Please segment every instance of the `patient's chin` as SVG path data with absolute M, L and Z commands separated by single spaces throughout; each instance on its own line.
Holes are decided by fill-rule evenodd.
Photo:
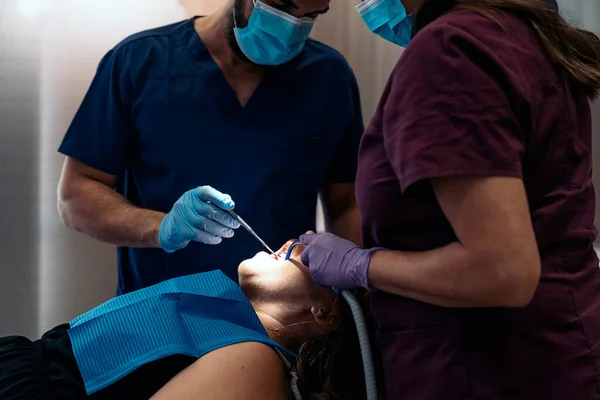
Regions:
M 239 284 L 242 291 L 247 298 L 252 302 L 253 300 L 257 298 L 257 294 L 259 291 L 256 286 L 252 282 L 252 280 L 245 280 L 240 277 Z
M 246 260 L 239 264 L 238 269 L 238 277 L 240 282 L 245 279 L 246 279 L 254 274 L 252 270 L 251 266 L 249 262 L 251 260 Z
M 253 274 L 248 274 L 238 273 L 238 277 L 239 285 L 242 291 L 251 303 L 258 300 L 256 299 L 260 299 L 264 293 L 264 288 L 260 281 L 259 277 Z
M 252 281 L 256 281 L 256 277 L 248 267 L 243 263 L 238 267 L 238 279 L 239 285 L 244 293 L 251 287 L 254 285 Z
M 265 267 L 259 262 L 254 258 L 243 261 L 238 267 L 238 279 L 240 286 L 249 285 L 256 285 L 256 283 L 260 281 L 260 277 L 265 274 Z

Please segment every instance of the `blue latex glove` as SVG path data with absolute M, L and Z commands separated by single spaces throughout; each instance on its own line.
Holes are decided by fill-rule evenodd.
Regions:
M 234 234 L 233 230 L 239 228 L 240 223 L 225 210 L 232 210 L 235 206 L 231 197 L 216 190 L 209 186 L 202 186 L 188 191 L 182 195 L 174 205 L 172 209 L 163 219 L 160 226 L 158 237 L 160 246 L 167 252 L 171 253 L 185 247 L 191 240 L 207 244 L 219 244 L 223 238 L 231 238 Z
M 329 233 L 320 234 L 307 234 L 300 236 L 299 240 L 308 246 L 301 255 L 301 262 L 308 267 L 314 281 L 323 286 L 344 289 L 359 287 L 370 289 L 368 283 L 368 270 L 372 253 L 383 248 L 363 249 L 351 242 Z

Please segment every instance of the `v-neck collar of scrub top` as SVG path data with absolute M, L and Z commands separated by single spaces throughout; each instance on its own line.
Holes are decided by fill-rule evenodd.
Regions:
M 187 21 L 187 26 L 182 37 L 184 46 L 198 63 L 200 68 L 209 68 L 218 71 L 219 78 L 222 82 L 223 90 L 226 90 L 228 96 L 237 104 L 239 112 L 247 113 L 255 109 L 258 110 L 264 106 L 266 100 L 265 96 L 270 96 L 277 91 L 270 90 L 273 83 L 278 81 L 278 77 L 286 71 L 291 71 L 302 53 L 294 59 L 282 65 L 268 68 L 264 76 L 256 88 L 245 106 L 241 105 L 233 89 L 227 80 L 223 72 L 216 62 L 197 32 L 194 25 L 195 20 L 203 16 L 195 16 Z

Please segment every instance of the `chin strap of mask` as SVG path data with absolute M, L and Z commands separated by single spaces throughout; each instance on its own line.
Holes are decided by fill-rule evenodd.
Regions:
M 378 398 L 374 367 L 368 331 L 361 305 L 350 290 L 340 290 L 332 288 L 337 294 L 342 296 L 348 304 L 351 310 L 357 331 L 361 353 L 365 379 L 367 400 L 377 400 Z M 296 400 L 302 399 L 297 387 L 298 378 L 294 371 L 292 378 L 292 390 Z M 289 260 L 293 252 L 294 247 L 302 242 L 296 241 L 289 246 L 286 255 L 285 260 Z M 291 366 L 286 358 L 287 363 L 290 365 L 289 370 L 292 371 Z

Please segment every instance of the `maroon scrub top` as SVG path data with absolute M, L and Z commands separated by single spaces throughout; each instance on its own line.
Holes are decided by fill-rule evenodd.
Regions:
M 489 18 L 470 11 L 454 11 L 431 22 L 413 38 L 393 72 L 371 124 L 364 135 L 360 148 L 357 190 L 365 247 L 380 246 L 395 250 L 422 251 L 438 248 L 457 240 L 435 197 L 428 179 L 464 175 L 517 177 L 524 180 L 531 210 L 531 216 L 542 261 L 541 282 L 531 304 L 523 308 L 446 309 L 378 291 L 372 294 L 372 311 L 378 325 L 378 337 L 385 374 L 387 393 L 390 399 L 431 400 L 479 399 L 494 400 L 567 400 L 600 399 L 600 274 L 593 244 L 597 234 L 594 222 L 595 195 L 591 179 L 591 118 L 588 100 L 570 88 L 544 55 L 534 33 L 522 20 L 500 12 Z

